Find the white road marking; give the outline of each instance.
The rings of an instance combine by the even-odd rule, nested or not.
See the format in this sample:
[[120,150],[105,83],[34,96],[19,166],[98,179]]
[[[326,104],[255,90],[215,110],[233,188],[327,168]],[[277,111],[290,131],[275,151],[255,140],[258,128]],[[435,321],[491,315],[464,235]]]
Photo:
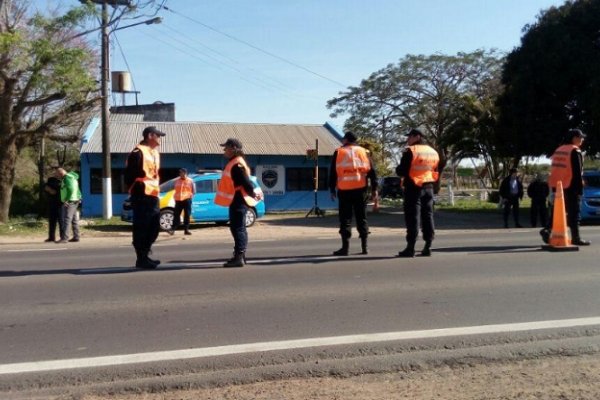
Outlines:
[[52,251],[63,251],[68,249],[66,248],[54,247],[56,248],[36,249],[14,249],[4,250],[7,252],[33,252]]
[[151,352],[110,356],[16,363],[0,365],[0,375],[49,371],[68,369],[100,367],[152,362],[182,360],[187,359],[260,352],[268,351],[298,349],[325,346],[330,346],[380,342],[468,335],[502,333],[587,326],[600,325],[600,317],[528,322],[464,327],[367,334],[280,341],[266,342],[166,351]]

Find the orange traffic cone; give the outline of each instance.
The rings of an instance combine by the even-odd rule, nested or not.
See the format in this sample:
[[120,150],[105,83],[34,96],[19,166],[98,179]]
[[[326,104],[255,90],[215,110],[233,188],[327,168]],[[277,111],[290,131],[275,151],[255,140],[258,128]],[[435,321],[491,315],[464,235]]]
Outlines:
[[571,244],[570,232],[567,226],[567,222],[565,209],[563,189],[562,182],[558,180],[554,201],[552,225],[552,229],[548,245],[543,245],[541,249],[552,251],[578,251],[579,247]]

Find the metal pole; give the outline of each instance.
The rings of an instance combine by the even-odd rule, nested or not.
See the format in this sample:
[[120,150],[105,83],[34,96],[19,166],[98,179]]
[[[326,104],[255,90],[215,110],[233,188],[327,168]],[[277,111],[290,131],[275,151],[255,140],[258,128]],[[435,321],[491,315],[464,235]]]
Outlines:
[[103,218],[108,220],[112,218],[112,192],[111,169],[110,139],[109,124],[108,86],[109,78],[109,44],[107,0],[104,0],[102,4],[102,33],[101,50],[102,54],[101,59],[101,95],[102,101],[101,112],[102,148],[103,170],[102,182],[103,194]]

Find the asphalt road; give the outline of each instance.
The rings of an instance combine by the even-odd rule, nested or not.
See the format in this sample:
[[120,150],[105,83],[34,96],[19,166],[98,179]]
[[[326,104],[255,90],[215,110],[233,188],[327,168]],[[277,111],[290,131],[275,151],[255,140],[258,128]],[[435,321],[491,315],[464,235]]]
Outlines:
[[[0,389],[9,390],[39,381],[29,373],[10,373],[10,365],[32,363],[34,372],[37,362],[163,352],[354,335],[366,335],[358,345],[343,348],[345,353],[392,351],[378,343],[395,342],[406,350],[411,342],[420,348],[451,346],[465,347],[474,333],[456,331],[447,342],[415,335],[410,343],[397,335],[370,345],[369,335],[503,324],[511,327],[493,332],[494,339],[478,338],[478,345],[496,343],[527,343],[541,331],[541,338],[566,339],[595,336],[600,321],[590,319],[579,326],[541,327],[526,325],[516,333],[512,328],[518,324],[600,317],[600,245],[581,248],[579,252],[555,253],[541,251],[536,229],[490,230],[439,232],[430,258],[401,259],[393,257],[403,246],[403,238],[396,234],[372,236],[369,255],[329,256],[339,245],[339,239],[330,235],[308,237],[251,239],[248,266],[230,270],[219,267],[229,255],[230,238],[158,243],[153,254],[164,262],[155,272],[132,269],[133,256],[128,237],[92,246],[28,245],[0,246],[0,373]],[[310,358],[310,352],[327,351],[341,345],[335,341],[329,346],[318,342],[287,352],[287,360]],[[179,362],[174,358],[160,364],[160,376],[199,368],[190,360]],[[584,227],[585,238],[600,244],[600,226]],[[359,239],[354,239],[352,250],[359,251]],[[134,366],[130,377],[143,369]]]

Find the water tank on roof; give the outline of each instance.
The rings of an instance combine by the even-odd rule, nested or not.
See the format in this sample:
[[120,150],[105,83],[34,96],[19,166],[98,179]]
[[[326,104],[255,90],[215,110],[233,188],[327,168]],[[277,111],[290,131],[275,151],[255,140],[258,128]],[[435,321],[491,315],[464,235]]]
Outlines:
[[125,71],[112,71],[111,74],[112,88],[112,92],[120,93],[131,92],[132,90],[131,76],[129,72]]

